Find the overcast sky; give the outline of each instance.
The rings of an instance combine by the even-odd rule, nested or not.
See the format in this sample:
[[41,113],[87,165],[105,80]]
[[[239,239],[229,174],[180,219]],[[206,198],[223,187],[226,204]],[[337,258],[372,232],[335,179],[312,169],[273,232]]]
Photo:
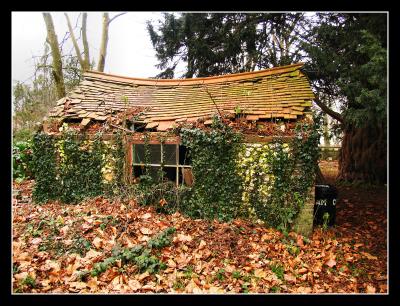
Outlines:
[[[157,21],[163,14],[159,12],[130,12],[117,18],[110,24],[107,54],[104,72],[120,75],[145,78],[154,76],[160,72],[155,66],[157,62],[146,28],[146,20]],[[46,27],[43,19],[42,12],[12,12],[12,79],[29,83],[34,71],[34,62],[31,57],[43,55],[46,36]],[[91,59],[95,59],[96,65],[98,60],[102,25],[102,12],[88,12],[87,31]],[[51,12],[58,40],[60,43],[68,31],[64,12]],[[69,16],[74,27],[80,12],[68,12]],[[63,52],[74,52],[70,38],[63,48]],[[121,12],[109,12],[110,19]],[[76,37],[80,36],[78,28],[75,32]],[[79,44],[82,52],[82,43],[80,39]],[[80,26],[81,18],[78,24]]]

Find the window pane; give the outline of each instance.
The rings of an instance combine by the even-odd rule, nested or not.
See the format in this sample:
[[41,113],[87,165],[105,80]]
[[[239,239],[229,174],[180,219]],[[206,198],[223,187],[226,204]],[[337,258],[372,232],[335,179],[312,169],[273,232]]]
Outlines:
[[164,157],[164,164],[171,165],[176,165],[176,145],[163,145]]
[[144,163],[144,145],[142,144],[136,144],[132,146],[134,147],[133,154],[133,163]]
[[149,145],[150,155],[150,163],[153,164],[160,164],[161,162],[161,145]]
[[[150,158],[149,163],[152,164],[160,164],[161,162],[161,145],[149,145]],[[144,144],[135,144],[134,146],[134,150],[133,154],[134,154],[133,158],[133,162],[136,163],[145,163],[145,155]]]

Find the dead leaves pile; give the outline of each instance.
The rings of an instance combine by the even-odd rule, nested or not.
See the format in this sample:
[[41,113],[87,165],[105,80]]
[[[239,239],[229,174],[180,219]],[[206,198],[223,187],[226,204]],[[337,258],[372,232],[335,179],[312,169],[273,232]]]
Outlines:
[[[137,206],[133,200],[129,203],[111,202],[101,197],[78,205],[64,205],[57,203],[42,205],[13,203],[13,292],[60,293],[211,293],[289,293],[360,292],[377,293],[386,292],[386,258],[382,258],[380,254],[372,253],[365,243],[358,242],[357,237],[345,236],[335,228],[325,232],[317,228],[310,240],[291,232],[287,237],[278,231],[256,225],[244,220],[235,220],[229,224],[216,221],[193,220],[178,213],[170,215],[157,214],[152,208]],[[120,261],[98,276],[82,276],[84,271],[90,271],[94,265],[111,256],[116,249],[131,248],[139,244],[146,246],[147,242],[168,227],[174,227],[176,231],[173,236],[171,245],[155,251],[154,255],[166,264],[166,268],[155,274],[142,273],[132,264],[123,265]]]

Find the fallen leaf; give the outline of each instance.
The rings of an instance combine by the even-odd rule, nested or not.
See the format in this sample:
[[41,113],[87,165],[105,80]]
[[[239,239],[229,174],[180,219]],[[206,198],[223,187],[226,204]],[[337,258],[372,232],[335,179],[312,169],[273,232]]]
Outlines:
[[155,283],[151,281],[152,282],[149,282],[140,289],[147,291],[150,291],[155,289],[155,285],[156,285]]
[[40,244],[42,242],[42,238],[39,237],[37,238],[32,239],[31,243],[34,245]]
[[296,281],[296,277],[289,273],[290,274],[284,274],[284,278],[286,281],[295,283]]
[[206,246],[206,242],[203,240],[201,240],[199,246],[199,250],[205,249],[203,248]]
[[146,219],[151,218],[152,214],[151,216],[151,213],[147,213],[141,216],[142,219]]
[[150,276],[149,272],[147,271],[143,273],[138,276],[138,280],[141,281]]
[[325,262],[325,266],[326,265],[330,267],[332,267],[336,265],[336,261],[332,258],[331,258]]
[[160,206],[162,207],[168,203],[163,197],[159,202]]
[[366,252],[360,252],[360,254],[361,254],[368,259],[373,260],[378,260],[378,257],[372,255]]
[[93,225],[89,223],[84,223],[83,225],[82,223],[81,229],[82,229],[84,233],[88,231],[93,228]]
[[103,255],[101,252],[98,252],[92,249],[90,249],[86,254],[84,258],[84,260],[93,259],[91,258],[99,257]]
[[99,238],[100,237],[95,237],[95,238],[92,242],[93,245],[97,248],[101,248],[103,244],[103,239]]
[[116,276],[114,279],[113,279],[111,283],[113,286],[117,286],[118,285],[123,284],[123,279],[121,275]]
[[366,293],[374,293],[376,292],[376,288],[370,285],[367,285],[366,288]]
[[306,273],[308,270],[307,269],[303,267],[303,268],[298,269],[298,273],[301,274]]
[[144,227],[141,227],[140,230],[141,233],[145,235],[151,235],[152,233],[153,232],[149,229]]
[[310,293],[312,292],[312,288],[308,287],[298,287],[296,291],[299,293]]
[[255,269],[254,271],[254,275],[259,278],[265,278],[267,275],[266,271],[265,271],[261,269]]
[[304,247],[303,238],[300,234],[299,236],[298,234],[296,244],[300,247]]
[[74,288],[80,290],[86,288],[87,284],[83,282],[72,282],[68,283],[71,288]]
[[197,289],[201,291],[199,287],[197,285],[193,280],[189,280],[191,281],[186,285],[185,290],[185,292],[190,293],[194,293],[195,289],[197,292],[196,288]]
[[60,234],[63,236],[65,236],[67,233],[69,229],[69,225],[67,225],[63,226],[60,230]]
[[28,275],[28,272],[20,272],[22,273],[14,274],[14,278],[17,280],[21,280],[25,279]]
[[208,291],[210,293],[224,293],[226,292],[222,289],[214,286],[211,286]]
[[167,262],[168,267],[175,268],[177,265],[174,260],[170,259],[168,259]]
[[136,291],[142,287],[141,283],[137,280],[133,279],[128,281],[128,285],[131,290]]
[[95,278],[91,278],[87,283],[87,285],[92,291],[96,291],[98,287],[98,284],[97,277],[93,277]]
[[174,237],[173,241],[176,242],[188,242],[192,241],[193,238],[189,235],[179,234],[178,235]]

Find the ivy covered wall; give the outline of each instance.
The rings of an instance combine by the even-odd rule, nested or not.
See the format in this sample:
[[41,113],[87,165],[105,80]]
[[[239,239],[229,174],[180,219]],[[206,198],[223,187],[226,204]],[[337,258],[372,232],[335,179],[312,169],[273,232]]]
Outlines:
[[[136,199],[139,204],[156,206],[159,211],[170,213],[177,210],[194,218],[218,219],[228,221],[238,217],[251,218],[285,231],[291,229],[295,219],[310,200],[310,191],[314,183],[314,175],[319,154],[318,147],[319,133],[317,124],[305,123],[297,125],[294,137],[290,138],[275,137],[269,143],[243,143],[243,135],[215,118],[211,128],[206,130],[198,128],[181,128],[175,132],[187,148],[191,157],[194,182],[193,186],[179,186],[166,182],[166,176],[160,174],[158,180],[150,180],[146,171],[138,184],[133,185],[123,178],[130,165],[126,165],[126,149],[122,134],[118,133],[109,141],[104,141],[100,133],[90,141],[83,136],[67,130],[63,131],[61,138],[54,140],[51,135],[37,134],[34,139],[33,158],[36,182],[34,189],[34,200],[39,203],[51,200],[59,200],[66,203],[76,203],[84,199],[100,195],[109,196],[118,196],[122,195]],[[145,157],[149,155],[148,140],[145,144]],[[309,217],[303,217],[304,222],[310,222]]]

